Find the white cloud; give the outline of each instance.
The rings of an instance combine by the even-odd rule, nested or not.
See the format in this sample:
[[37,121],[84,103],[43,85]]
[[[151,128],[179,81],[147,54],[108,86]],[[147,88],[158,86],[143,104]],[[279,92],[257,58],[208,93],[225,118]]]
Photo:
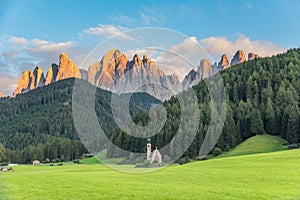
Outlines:
[[1,91],[4,95],[8,96],[12,96],[12,94],[17,87],[18,79],[19,78],[10,75],[4,74],[0,74],[0,93]]
[[127,28],[121,26],[117,26],[109,24],[105,25],[106,24],[99,24],[99,25],[95,27],[91,27],[82,31],[84,34],[98,36],[106,38],[111,37],[119,38],[129,40],[136,40],[131,36],[126,34]]
[[237,50],[241,49],[248,53],[253,52],[259,55],[264,57],[267,56],[271,56],[282,52],[286,50],[286,49],[277,45],[276,45],[269,41],[261,40],[252,40],[248,37],[244,35],[240,34],[239,33],[233,41],[225,37],[210,37],[203,39],[200,40],[200,44],[202,44],[205,49],[216,59],[219,59],[221,55],[225,53],[232,57]]
[[168,51],[162,52],[159,57],[155,58],[155,60],[159,65],[164,66],[165,70],[175,72],[178,76],[181,81],[187,73],[194,67],[194,68],[198,67],[201,59],[206,58],[210,60],[212,64],[215,62],[219,62],[221,55],[226,53],[229,57],[231,59],[237,50],[241,49],[245,51],[245,53],[253,52],[263,57],[272,55],[284,52],[286,49],[276,45],[269,41],[261,40],[251,40],[250,38],[240,34],[239,33],[233,41],[225,37],[212,37],[206,38],[199,40],[193,36],[187,38],[180,43],[173,45]]
[[27,45],[28,42],[25,38],[21,37],[17,37],[11,36],[9,39],[10,42],[16,44],[23,45]]
[[20,76],[23,70],[29,70],[33,69],[36,65],[40,65],[43,69],[46,75],[48,69],[51,64],[58,61],[59,54],[63,52],[67,52],[75,50],[74,42],[71,41],[54,43],[56,42],[37,39],[28,40],[28,39],[21,37],[10,36],[0,37],[1,43],[0,49],[1,51],[0,63],[1,63],[0,69],[0,73],[8,74],[16,77]]
[[180,43],[174,45],[169,49],[166,51],[162,52],[160,56],[154,60],[161,65],[169,71],[177,73],[176,74],[181,81],[187,73],[193,68],[194,68],[198,67],[200,60],[204,58],[209,58],[209,56],[205,51],[199,44],[196,37],[192,36],[187,38]]

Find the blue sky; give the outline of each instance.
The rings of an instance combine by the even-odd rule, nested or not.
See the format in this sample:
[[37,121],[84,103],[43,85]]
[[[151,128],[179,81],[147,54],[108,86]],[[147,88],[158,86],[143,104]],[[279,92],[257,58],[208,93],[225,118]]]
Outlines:
[[281,46],[289,47],[299,45],[300,37],[300,27],[297,19],[300,19],[300,0],[250,1],[197,1],[132,1],[132,3],[125,1],[117,1],[79,0],[75,1],[69,0],[64,1],[54,0],[45,1],[33,0],[1,0],[0,7],[1,11],[0,18],[0,34],[20,36],[28,38],[36,38],[49,39],[55,41],[63,41],[76,38],[78,33],[83,30],[101,24],[114,24],[132,28],[144,26],[156,26],[174,29],[189,35],[194,35],[200,38],[207,37],[215,35],[220,36],[229,36],[235,33],[241,33],[246,35],[253,39],[260,39],[269,40]]
[[[97,44],[113,34],[136,28],[147,27],[161,27],[175,30],[183,33],[206,48],[215,60],[223,53],[227,53],[231,56],[239,48],[257,52],[264,56],[280,52],[292,47],[300,47],[300,4],[300,0],[250,1],[168,1],[103,1],[91,0],[87,1],[81,0],[74,1],[68,0],[64,1],[54,0],[0,0],[0,90],[7,94],[11,92],[16,84],[18,77],[24,69],[28,70],[34,68],[35,65],[41,65],[46,74],[51,62],[57,62],[58,53],[65,50],[73,61],[77,64],[88,51]],[[9,86],[4,86],[10,79]]]

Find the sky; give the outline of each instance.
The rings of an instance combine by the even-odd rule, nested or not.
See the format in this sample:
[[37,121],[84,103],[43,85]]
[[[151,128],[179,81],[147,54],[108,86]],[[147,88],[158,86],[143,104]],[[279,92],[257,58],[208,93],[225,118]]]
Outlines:
[[[63,1],[59,0],[0,0],[0,91],[6,95],[10,95],[16,87],[19,77],[23,70],[32,70],[35,66],[39,65],[43,68],[45,75],[50,65],[57,62],[60,52],[66,52],[76,65],[85,69],[95,61],[99,61],[108,48],[118,48],[130,57],[130,52],[147,53],[153,59],[161,64],[166,73],[175,72],[181,79],[192,67],[197,65],[202,57],[209,57],[212,63],[218,61],[222,54],[227,53],[231,58],[238,49],[243,49],[247,52],[254,52],[262,56],[269,56],[285,51],[289,48],[300,47],[300,0],[271,0],[239,1],[235,0],[227,1],[179,1],[175,0],[169,1],[117,1],[79,0],[75,1],[67,0]],[[169,59],[173,55],[161,49],[171,50],[193,64],[184,66],[175,59]],[[104,41],[108,46],[98,48],[99,51],[95,51],[88,61],[84,61],[93,49]],[[139,45],[143,47],[153,47],[149,50],[138,49]],[[162,29],[148,29],[146,27],[157,27]],[[142,28],[146,28],[147,33],[143,34]],[[201,46],[202,50],[198,49],[197,45]],[[125,46],[129,43],[134,45]]]

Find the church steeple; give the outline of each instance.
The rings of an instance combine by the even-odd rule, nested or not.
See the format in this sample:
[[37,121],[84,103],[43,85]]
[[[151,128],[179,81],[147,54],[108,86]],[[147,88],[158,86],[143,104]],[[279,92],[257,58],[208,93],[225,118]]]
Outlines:
[[151,140],[149,137],[147,140],[147,160],[150,160],[151,162]]

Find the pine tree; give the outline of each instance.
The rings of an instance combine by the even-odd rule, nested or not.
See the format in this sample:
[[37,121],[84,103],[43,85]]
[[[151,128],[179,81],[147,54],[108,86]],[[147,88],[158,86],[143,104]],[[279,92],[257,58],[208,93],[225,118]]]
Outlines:
[[252,112],[250,120],[250,128],[252,135],[258,134],[262,134],[264,132],[263,125],[263,120],[262,122],[260,111],[257,109],[256,109]]
[[269,97],[267,101],[265,113],[265,129],[268,134],[275,134],[276,130],[275,132],[276,128],[275,113],[273,106],[273,104],[271,98]]
[[287,123],[286,138],[290,143],[297,143],[299,139],[298,137],[299,135],[299,118],[298,120],[299,114],[299,109],[297,105],[292,105],[294,106],[290,106],[289,110],[289,114]]
[[6,151],[2,143],[0,143],[0,163],[4,162],[6,159]]

